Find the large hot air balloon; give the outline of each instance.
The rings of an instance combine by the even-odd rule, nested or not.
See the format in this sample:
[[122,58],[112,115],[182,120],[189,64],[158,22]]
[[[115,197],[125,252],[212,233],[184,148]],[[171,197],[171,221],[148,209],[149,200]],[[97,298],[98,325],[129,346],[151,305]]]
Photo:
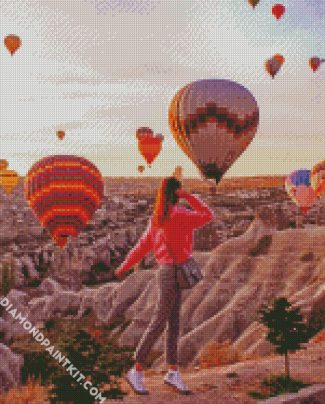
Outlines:
[[308,210],[312,207],[316,199],[316,194],[311,185],[310,176],[311,172],[307,169],[301,169],[292,172],[286,179],[285,183],[285,187],[287,192],[289,196],[295,203],[300,209],[301,213],[306,214]]
[[21,45],[21,40],[19,36],[15,35],[10,35],[6,37],[5,36],[4,43],[5,45],[8,50],[11,53],[12,57],[17,50],[18,50]]
[[199,169],[203,177],[213,179],[218,183],[224,174],[244,151],[253,139],[258,127],[259,117],[259,111],[257,103],[252,94],[244,87],[238,83],[227,80],[209,79],[193,82],[180,89],[171,102],[169,109],[169,123],[172,134],[180,147]]
[[65,136],[65,131],[60,130],[56,132],[57,136],[60,140],[64,140],[63,139]]
[[325,62],[325,59],[320,59],[320,58],[315,56],[309,59],[309,64],[314,73],[315,72],[316,72],[320,66],[321,64]]
[[273,79],[274,79],[275,75],[278,73],[282,66],[285,61],[285,59],[282,55],[278,54],[275,54],[272,58],[267,60],[265,63],[265,67],[266,71],[270,74]]
[[89,221],[94,213],[100,205],[103,194],[104,183],[100,172],[94,164],[82,157],[70,155],[56,155],[43,158],[32,166],[27,175],[25,181],[25,195],[26,199],[41,223],[49,232],[52,238],[61,249],[65,246],[70,236],[76,237]]
[[272,13],[277,20],[278,20],[282,17],[285,12],[285,6],[282,4],[274,4],[272,8]]
[[257,4],[258,4],[260,0],[248,0],[248,3],[254,8],[255,8]]
[[0,171],[0,186],[4,189],[6,193],[10,194],[18,183],[19,179],[19,177],[16,171],[4,169]]
[[312,168],[310,176],[311,178],[311,185],[315,192],[318,197],[321,197],[322,195],[325,191],[325,160],[319,163],[318,163]]
[[164,138],[162,134],[154,135],[152,130],[149,128],[139,128],[137,131],[136,136],[138,140],[138,148],[141,154],[145,159],[150,168],[152,163],[160,152],[162,147],[162,142]]
[[0,159],[0,172],[1,170],[5,170],[7,169],[9,164],[7,160],[3,159]]

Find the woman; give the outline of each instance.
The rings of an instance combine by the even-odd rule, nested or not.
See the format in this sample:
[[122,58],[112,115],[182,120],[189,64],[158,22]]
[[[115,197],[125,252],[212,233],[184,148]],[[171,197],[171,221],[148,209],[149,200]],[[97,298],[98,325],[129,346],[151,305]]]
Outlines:
[[[156,258],[160,265],[158,277],[159,298],[151,321],[140,341],[134,355],[136,365],[126,374],[126,380],[137,394],[148,394],[143,382],[143,363],[153,345],[164,329],[167,322],[166,345],[166,360],[170,369],[164,378],[164,382],[174,387],[182,394],[188,394],[189,390],[183,382],[177,367],[177,347],[179,331],[179,318],[181,299],[181,291],[177,283],[174,263],[179,264],[184,262],[190,257],[192,252],[193,230],[206,224],[214,218],[214,214],[207,205],[194,196],[182,190],[180,181],[173,177],[168,177],[163,180],[157,195],[153,215],[146,230],[136,245],[130,252],[125,260],[115,272],[116,277],[120,278],[146,255],[149,251],[153,250]],[[185,198],[193,210],[177,204],[180,198]]]

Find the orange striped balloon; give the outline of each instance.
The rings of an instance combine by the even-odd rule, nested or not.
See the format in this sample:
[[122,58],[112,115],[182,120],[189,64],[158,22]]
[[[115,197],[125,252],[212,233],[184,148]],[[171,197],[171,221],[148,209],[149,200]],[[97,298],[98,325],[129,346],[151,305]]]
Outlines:
[[65,246],[70,236],[77,237],[87,224],[97,209],[100,205],[103,195],[104,185],[102,175],[95,165],[85,158],[71,155],[57,155],[43,158],[32,166],[27,175],[25,181],[25,198],[43,226],[48,230],[52,238],[61,249]]

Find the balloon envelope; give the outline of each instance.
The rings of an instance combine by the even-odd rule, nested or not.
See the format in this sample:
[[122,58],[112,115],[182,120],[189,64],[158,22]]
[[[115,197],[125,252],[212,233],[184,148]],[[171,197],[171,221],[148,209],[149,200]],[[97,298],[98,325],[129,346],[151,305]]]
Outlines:
[[70,236],[76,237],[89,221],[96,210],[100,205],[101,200],[103,196],[103,179],[100,172],[93,163],[84,158],[70,155],[58,155],[46,157],[34,164],[29,171],[25,180],[25,197],[31,207],[41,223],[49,232],[53,240],[62,248],[65,246]]
[[301,210],[304,214],[313,205],[316,199],[316,194],[311,186],[310,175],[310,170],[306,169],[301,169],[292,172],[286,179],[285,183],[285,187],[287,192],[290,197]]
[[318,197],[320,197],[325,191],[325,160],[319,163],[318,163],[312,168],[311,173],[311,185],[315,192]]
[[285,6],[282,4],[275,4],[272,8],[272,13],[275,17],[276,19],[280,19],[285,12]]
[[16,171],[12,170],[7,170],[5,169],[0,171],[0,186],[4,189],[6,193],[10,194],[16,186],[18,184],[19,178],[19,177]]
[[21,40],[18,36],[14,35],[9,35],[4,39],[4,43],[6,47],[11,54],[12,55],[18,50],[21,45]]
[[259,111],[257,103],[252,94],[243,86],[235,82],[227,80],[210,79],[197,81],[189,84],[179,90],[172,100],[169,109],[169,125],[172,133],[178,145],[196,165],[205,178],[212,178],[218,183],[224,174],[244,151],[253,139],[257,130],[259,119]]

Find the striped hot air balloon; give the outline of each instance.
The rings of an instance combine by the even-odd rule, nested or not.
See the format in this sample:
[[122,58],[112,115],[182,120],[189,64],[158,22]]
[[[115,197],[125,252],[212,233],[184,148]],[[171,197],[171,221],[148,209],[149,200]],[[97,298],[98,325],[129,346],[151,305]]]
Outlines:
[[65,246],[70,236],[76,237],[84,228],[100,205],[103,195],[104,185],[102,175],[95,165],[85,158],[71,155],[56,155],[43,158],[32,166],[27,175],[25,181],[25,198],[43,226],[48,230],[52,238],[61,249]]
[[259,110],[256,100],[249,90],[237,83],[229,80],[205,79],[188,84],[179,90],[171,101],[169,109],[169,125],[172,133],[178,145],[199,169],[205,179],[215,179],[217,184],[226,172],[245,150],[253,139],[257,131],[259,120]]

